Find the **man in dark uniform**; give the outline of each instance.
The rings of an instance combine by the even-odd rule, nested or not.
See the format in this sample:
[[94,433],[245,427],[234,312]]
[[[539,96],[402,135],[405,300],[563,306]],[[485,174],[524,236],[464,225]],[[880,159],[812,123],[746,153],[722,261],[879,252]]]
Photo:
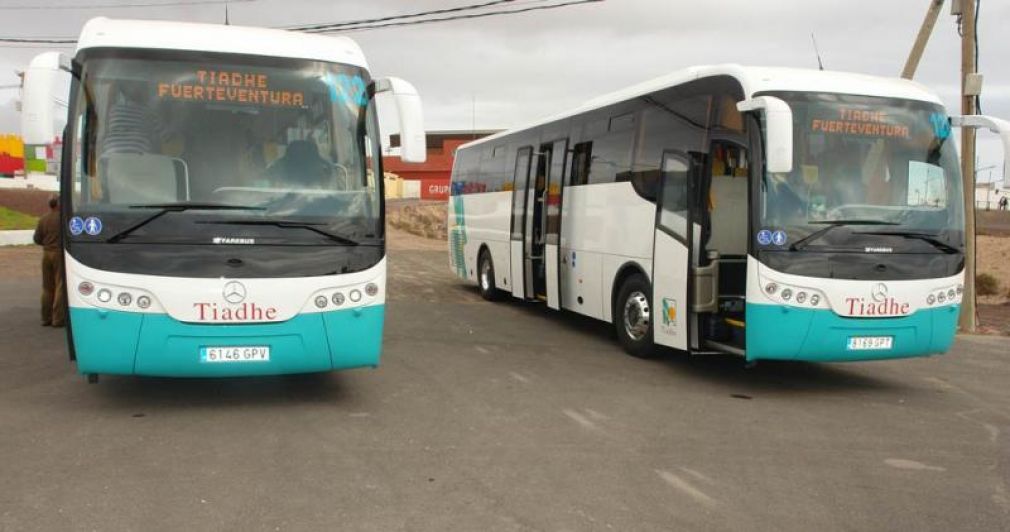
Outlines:
[[33,237],[35,243],[43,247],[42,271],[43,289],[41,300],[41,317],[43,326],[64,327],[66,318],[65,309],[66,305],[61,238],[62,226],[60,216],[58,200],[55,196],[49,199],[50,211],[40,218]]

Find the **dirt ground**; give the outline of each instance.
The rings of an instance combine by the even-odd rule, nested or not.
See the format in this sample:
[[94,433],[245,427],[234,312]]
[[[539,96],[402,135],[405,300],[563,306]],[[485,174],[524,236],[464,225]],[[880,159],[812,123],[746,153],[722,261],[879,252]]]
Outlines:
[[48,211],[48,200],[53,194],[52,192],[30,189],[0,189],[0,206],[38,217],[44,214]]
[[387,226],[426,238],[445,241],[447,237],[447,203],[443,201],[391,200],[387,202]]

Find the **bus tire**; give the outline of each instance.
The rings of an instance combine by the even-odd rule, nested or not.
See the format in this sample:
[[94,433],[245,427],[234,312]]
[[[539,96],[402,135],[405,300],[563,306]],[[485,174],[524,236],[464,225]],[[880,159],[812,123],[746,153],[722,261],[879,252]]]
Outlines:
[[650,285],[644,276],[640,274],[634,274],[626,279],[621,286],[614,308],[613,321],[618,339],[627,353],[638,358],[651,358],[657,355],[653,340],[653,316]]
[[477,280],[481,296],[486,300],[491,301],[497,300],[499,296],[499,292],[495,284],[495,272],[493,262],[489,252],[485,249],[481,251],[478,260],[478,265]]

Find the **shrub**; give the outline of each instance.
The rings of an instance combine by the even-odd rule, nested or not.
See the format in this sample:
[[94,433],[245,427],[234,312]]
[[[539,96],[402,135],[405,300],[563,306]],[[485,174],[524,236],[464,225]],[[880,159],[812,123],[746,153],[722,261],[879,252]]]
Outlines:
[[983,296],[994,295],[998,294],[999,290],[999,283],[995,276],[988,273],[981,273],[976,276],[976,293]]

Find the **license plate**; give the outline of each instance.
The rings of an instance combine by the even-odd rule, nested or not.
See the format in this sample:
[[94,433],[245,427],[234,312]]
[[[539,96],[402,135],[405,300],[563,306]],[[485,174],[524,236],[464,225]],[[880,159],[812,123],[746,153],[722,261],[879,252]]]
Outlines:
[[201,348],[200,355],[201,362],[210,363],[249,362],[266,362],[270,360],[270,346],[215,346]]
[[884,350],[893,348],[893,337],[889,336],[876,336],[872,337],[849,337],[847,349],[851,350]]

